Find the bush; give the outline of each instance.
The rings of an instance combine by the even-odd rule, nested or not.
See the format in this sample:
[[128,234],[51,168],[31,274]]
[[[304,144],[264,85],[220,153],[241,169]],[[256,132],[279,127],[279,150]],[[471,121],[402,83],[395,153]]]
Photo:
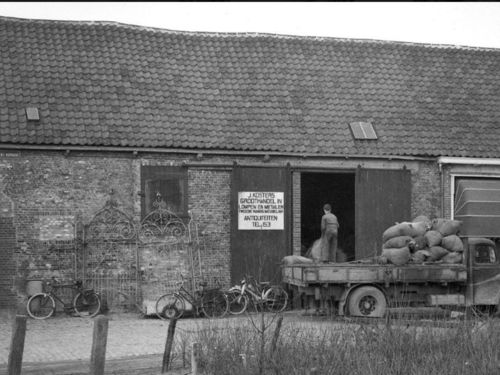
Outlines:
[[[202,346],[204,374],[273,375],[299,375],[307,374],[311,368],[316,367],[321,375],[354,375],[376,374],[393,375],[405,374],[416,375],[437,375],[466,374],[471,375],[498,374],[497,352],[500,344],[500,336],[497,330],[489,328],[479,330],[471,329],[472,325],[461,322],[453,327],[425,326],[409,326],[405,323],[394,320],[392,326],[374,323],[368,324],[340,324],[332,322],[320,322],[307,328],[301,322],[291,323],[284,323],[275,353],[271,356],[270,347],[273,330],[266,331],[264,359],[259,357],[262,336],[250,325],[231,329],[200,332],[198,339]],[[240,354],[245,354],[247,359],[247,367],[243,368]],[[259,370],[259,362],[263,359],[264,366],[261,373]]]

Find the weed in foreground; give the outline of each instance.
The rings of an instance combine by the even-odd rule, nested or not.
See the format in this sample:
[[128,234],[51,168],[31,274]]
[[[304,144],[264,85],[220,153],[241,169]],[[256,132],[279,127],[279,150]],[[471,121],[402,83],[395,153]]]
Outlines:
[[327,328],[311,329],[289,323],[283,325],[274,353],[271,353],[271,333],[265,336],[264,349],[262,353],[262,336],[250,323],[222,331],[213,329],[201,331],[196,339],[202,346],[202,365],[206,374],[229,375],[235,374],[244,375],[303,375],[315,367],[321,375],[365,375],[369,374],[400,375],[444,375],[448,374],[487,375],[500,373],[498,357],[500,352],[500,333],[499,322],[492,321],[484,323],[464,323],[451,328],[423,326],[350,325],[333,324]]

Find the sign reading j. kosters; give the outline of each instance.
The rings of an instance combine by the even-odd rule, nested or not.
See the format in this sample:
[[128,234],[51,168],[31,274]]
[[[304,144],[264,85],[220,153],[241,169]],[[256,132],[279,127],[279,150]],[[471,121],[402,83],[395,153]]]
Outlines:
[[238,230],[284,230],[284,192],[238,192]]

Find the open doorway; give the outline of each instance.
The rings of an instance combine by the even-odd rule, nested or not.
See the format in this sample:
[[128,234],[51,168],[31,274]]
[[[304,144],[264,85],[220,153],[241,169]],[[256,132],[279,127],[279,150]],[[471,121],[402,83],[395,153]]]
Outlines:
[[304,255],[313,242],[321,237],[321,218],[323,214],[323,204],[330,203],[332,207],[332,212],[337,216],[340,225],[338,237],[338,246],[344,253],[348,261],[355,259],[355,173],[333,173],[305,172],[301,174],[301,236],[302,254]]

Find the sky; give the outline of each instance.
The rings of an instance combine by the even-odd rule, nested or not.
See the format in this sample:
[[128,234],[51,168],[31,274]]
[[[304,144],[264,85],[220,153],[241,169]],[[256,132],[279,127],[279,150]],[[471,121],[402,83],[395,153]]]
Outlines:
[[500,2],[0,2],[0,15],[5,16],[25,18],[63,20],[108,21],[182,31],[269,33],[273,34],[383,40],[495,48],[500,48]]

